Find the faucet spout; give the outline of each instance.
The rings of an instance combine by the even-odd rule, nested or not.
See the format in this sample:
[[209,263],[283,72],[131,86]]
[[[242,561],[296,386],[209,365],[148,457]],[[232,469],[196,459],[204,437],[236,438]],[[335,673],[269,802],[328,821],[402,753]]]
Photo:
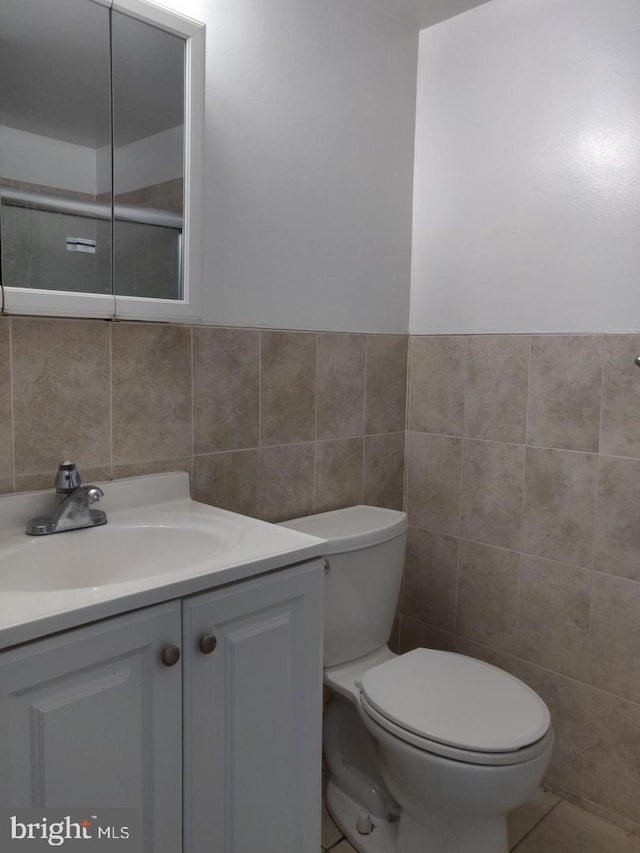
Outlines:
[[62,499],[56,508],[52,518],[54,528],[53,532],[59,532],[93,526],[106,523],[106,515],[102,512],[98,513],[100,520],[96,520],[95,513],[100,511],[91,510],[90,505],[99,501],[105,495],[99,487],[90,485],[86,486],[79,486]]
[[[98,502],[104,495],[102,489],[93,485],[80,485],[80,476],[74,464],[69,462],[61,463],[56,480],[56,505],[52,516],[32,518],[27,524],[26,532],[30,535],[44,535],[106,524],[107,520],[106,513],[100,510],[90,509],[91,504]],[[61,481],[63,477],[67,484],[67,488],[61,488]]]

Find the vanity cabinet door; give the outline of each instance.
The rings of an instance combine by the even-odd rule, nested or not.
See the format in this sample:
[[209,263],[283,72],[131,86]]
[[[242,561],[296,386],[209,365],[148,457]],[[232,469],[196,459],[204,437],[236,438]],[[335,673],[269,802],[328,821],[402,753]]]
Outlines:
[[181,849],[181,664],[166,666],[161,659],[163,649],[180,641],[180,602],[171,602],[66,632],[0,653],[0,802],[5,807],[31,807],[92,808],[125,807],[138,809],[145,853],[175,853]]
[[316,853],[320,848],[322,668],[323,568],[319,560],[307,565],[282,571],[187,599],[183,602],[185,713],[185,853]]

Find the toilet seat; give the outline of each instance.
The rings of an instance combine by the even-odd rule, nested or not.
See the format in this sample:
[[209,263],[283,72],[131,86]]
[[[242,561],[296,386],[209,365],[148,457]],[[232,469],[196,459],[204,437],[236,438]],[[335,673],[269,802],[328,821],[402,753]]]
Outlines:
[[388,732],[422,750],[456,760],[479,764],[513,764],[528,760],[545,750],[552,735],[548,710],[540,698],[522,682],[504,671],[478,660],[452,653],[425,649],[418,649],[371,668],[362,675],[360,686],[360,706],[363,713]]
[[424,752],[459,762],[488,766],[514,765],[527,762],[544,753],[553,737],[551,727],[543,737],[533,744],[514,751],[491,753],[493,752],[467,750],[446,745],[414,734],[394,724],[376,711],[361,696],[360,707],[361,713],[385,731],[408,744]]

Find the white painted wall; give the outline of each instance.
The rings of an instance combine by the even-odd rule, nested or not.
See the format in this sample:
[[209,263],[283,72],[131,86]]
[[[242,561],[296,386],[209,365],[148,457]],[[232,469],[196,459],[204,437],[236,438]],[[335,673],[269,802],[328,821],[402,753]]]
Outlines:
[[204,244],[204,322],[217,324],[377,332],[407,332],[408,321],[417,30],[398,17],[381,12],[368,0],[166,0],[162,3],[207,24],[207,55]]
[[640,8],[639,0],[495,0],[420,33],[410,329],[412,333],[610,331],[640,330]]

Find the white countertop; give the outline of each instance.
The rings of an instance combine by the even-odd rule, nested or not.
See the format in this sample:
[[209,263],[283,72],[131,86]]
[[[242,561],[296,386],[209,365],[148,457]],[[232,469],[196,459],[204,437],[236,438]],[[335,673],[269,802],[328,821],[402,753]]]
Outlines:
[[[24,531],[27,519],[52,511],[53,491],[0,496],[0,649],[121,613],[207,590],[321,556],[325,540],[192,501],[187,473],[164,474],[98,483],[106,495],[98,506],[107,512],[108,525],[38,537],[27,536]],[[153,569],[140,576],[129,576],[126,555],[140,553],[150,543],[153,551]],[[171,530],[177,527],[191,537],[184,549],[171,545]],[[66,586],[58,581],[61,565],[73,580]],[[109,575],[109,582],[99,581],[103,566]],[[207,536],[211,536],[212,550],[206,549]],[[23,576],[26,582],[28,589],[21,589]]]

